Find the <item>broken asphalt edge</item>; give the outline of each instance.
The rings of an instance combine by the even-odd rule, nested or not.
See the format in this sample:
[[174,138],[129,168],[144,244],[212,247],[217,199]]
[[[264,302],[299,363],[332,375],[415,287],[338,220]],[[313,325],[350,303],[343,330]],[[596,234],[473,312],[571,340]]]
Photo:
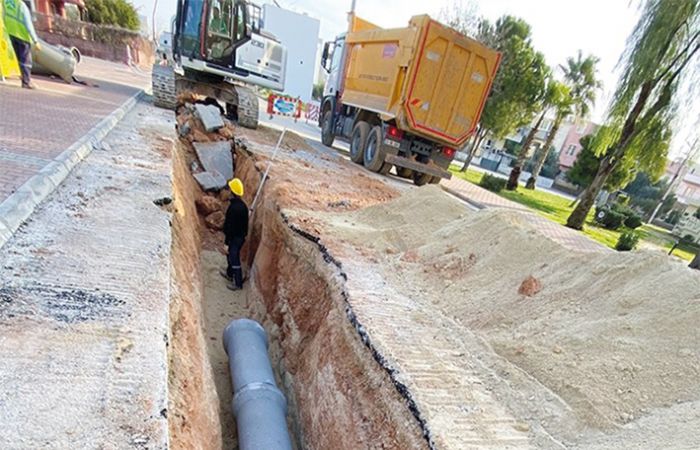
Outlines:
[[65,150],[28,180],[0,204],[0,249],[6,244],[20,227],[31,215],[35,210],[51,193],[55,191],[76,165],[84,159],[116,125],[136,104],[144,95],[144,91],[140,90],[103,119],[76,142]]

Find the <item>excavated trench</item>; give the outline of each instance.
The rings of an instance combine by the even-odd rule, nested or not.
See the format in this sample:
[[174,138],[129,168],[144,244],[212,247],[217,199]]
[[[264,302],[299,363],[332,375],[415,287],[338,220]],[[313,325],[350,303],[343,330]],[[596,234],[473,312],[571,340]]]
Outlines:
[[[340,265],[315,236],[295,226],[286,216],[275,191],[266,184],[251,218],[251,228],[242,257],[249,279],[243,292],[235,293],[227,290],[217,272],[225,263],[219,236],[206,229],[197,213],[194,201],[202,194],[189,171],[193,158],[182,142],[173,156],[174,203],[172,225],[173,238],[171,328],[169,347],[170,367],[170,441],[173,448],[236,448],[235,423],[230,411],[231,392],[228,369],[221,340],[222,329],[230,319],[241,317],[253,318],[263,324],[270,337],[270,355],[280,386],[289,401],[288,424],[295,447],[300,449],[417,448],[432,447],[429,433],[406,388],[394,376],[372,345],[349,305],[344,285],[346,277]],[[262,167],[244,145],[236,143],[236,174],[249,188],[244,199],[250,205],[262,175]]]

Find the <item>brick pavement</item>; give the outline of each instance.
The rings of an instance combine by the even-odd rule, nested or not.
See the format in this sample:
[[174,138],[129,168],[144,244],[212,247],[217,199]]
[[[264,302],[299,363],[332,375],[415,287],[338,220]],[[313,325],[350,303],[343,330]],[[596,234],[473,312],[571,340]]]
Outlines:
[[18,80],[12,80],[0,85],[0,172],[0,203],[4,200],[32,176],[36,174],[53,159],[88,132],[104,118],[149,84],[151,75],[137,72],[124,65],[85,57],[79,66],[75,76],[91,85],[67,84],[60,80],[37,76],[33,77],[39,89],[32,91],[21,89]]
[[482,208],[506,208],[525,212],[530,216],[529,221],[535,225],[538,232],[571,250],[583,252],[606,252],[611,250],[607,247],[589,238],[582,233],[561,225],[537,214],[525,206],[502,197],[465,180],[453,176],[450,180],[444,180],[440,183],[447,191],[468,202]]
[[171,114],[140,102],[106,138],[110,148],[93,151],[48,198],[0,251],[0,429],[0,449],[140,448],[167,449],[167,352],[170,273],[170,215],[152,203],[154,199],[171,194],[170,161],[163,156],[163,143],[146,137],[156,134],[175,138]]

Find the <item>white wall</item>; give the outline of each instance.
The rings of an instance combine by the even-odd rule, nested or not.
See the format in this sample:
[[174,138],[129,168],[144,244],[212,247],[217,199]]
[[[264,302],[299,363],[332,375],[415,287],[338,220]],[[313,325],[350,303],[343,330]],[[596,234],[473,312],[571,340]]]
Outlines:
[[319,20],[287,10],[282,9],[266,3],[263,7],[263,28],[273,34],[287,48],[287,61],[284,93],[294,97],[299,97],[306,103],[311,99],[314,77],[318,63],[317,58],[317,49],[320,24]]

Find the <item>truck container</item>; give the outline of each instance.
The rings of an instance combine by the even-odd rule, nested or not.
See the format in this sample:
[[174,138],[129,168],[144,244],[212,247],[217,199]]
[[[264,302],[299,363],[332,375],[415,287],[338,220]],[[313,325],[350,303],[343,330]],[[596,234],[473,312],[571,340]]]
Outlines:
[[349,31],[324,45],[322,64],[329,75],[324,91],[319,122],[323,143],[330,146],[336,137],[349,140],[351,159],[373,171],[387,174],[393,166],[400,177],[411,178],[419,185],[451,177],[448,168],[456,153],[474,133],[500,61],[499,53],[424,15],[412,17],[406,28],[384,29],[351,15]]

